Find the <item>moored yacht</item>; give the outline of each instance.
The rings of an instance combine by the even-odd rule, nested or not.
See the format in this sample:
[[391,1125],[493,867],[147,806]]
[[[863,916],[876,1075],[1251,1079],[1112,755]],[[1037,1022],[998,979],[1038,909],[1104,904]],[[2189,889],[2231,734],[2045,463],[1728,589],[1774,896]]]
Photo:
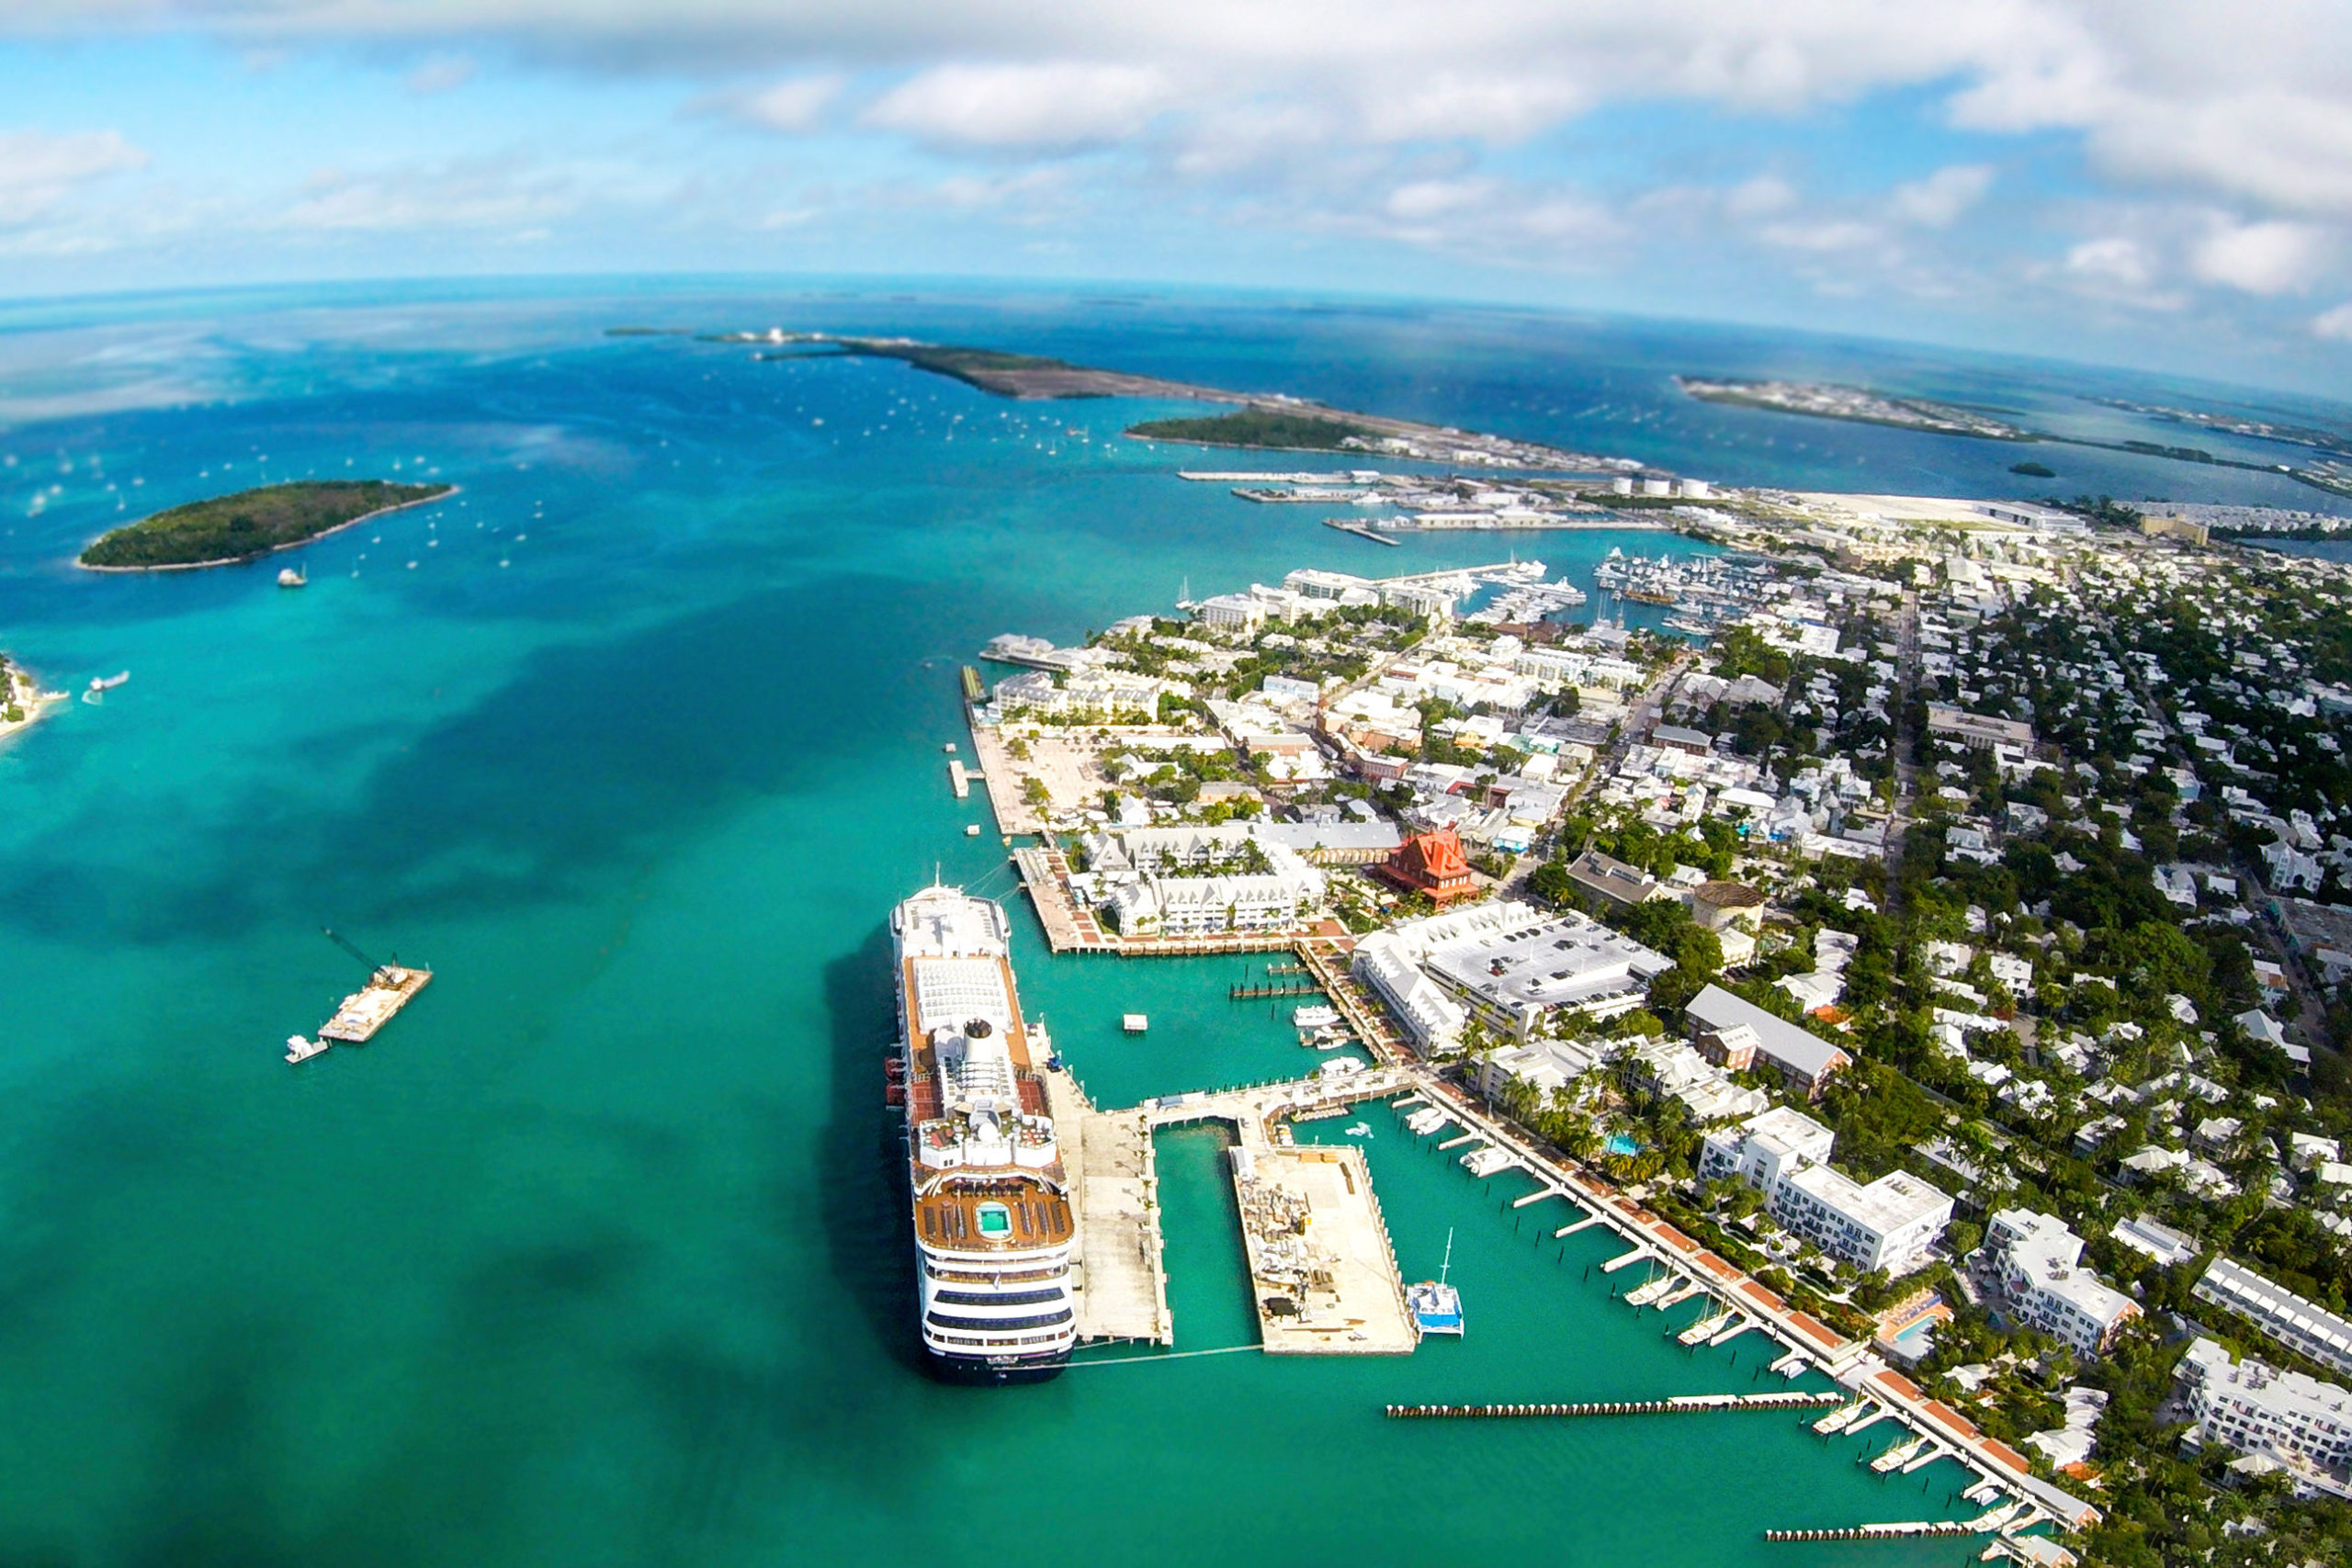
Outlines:
[[1435,1333],[1460,1336],[1464,1334],[1464,1320],[1459,1292],[1447,1282],[1453,1234],[1450,1231],[1439,1280],[1415,1283],[1408,1288],[1407,1298],[1418,1329],[1423,1335]]
[[954,1381],[995,1383],[1040,1382],[1058,1374],[1076,1340],[1076,1304],[1069,1276],[1075,1227],[1059,1146],[1036,1066],[1049,1054],[1044,1035],[1021,1017],[1010,963],[1007,921],[1000,905],[935,885],[903,901],[892,914],[903,1063],[903,1100],[923,1347],[938,1374]]

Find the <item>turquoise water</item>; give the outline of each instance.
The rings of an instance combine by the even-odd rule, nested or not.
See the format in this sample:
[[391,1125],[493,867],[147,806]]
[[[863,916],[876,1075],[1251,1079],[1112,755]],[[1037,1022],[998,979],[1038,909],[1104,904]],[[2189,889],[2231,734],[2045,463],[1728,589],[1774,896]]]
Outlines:
[[[1434,1274],[1451,1227],[1471,1332],[1407,1360],[1297,1365],[1241,1354],[1081,1370],[1034,1391],[949,1391],[917,1370],[881,1100],[888,908],[933,874],[1003,894],[1002,850],[947,789],[941,745],[960,739],[954,671],[999,630],[1074,637],[1115,617],[1309,565],[1390,572],[1495,558],[1496,541],[1428,536],[1384,549],[1172,476],[1186,456],[1116,439],[1135,404],[1010,405],[885,362],[758,363],[739,348],[600,336],[616,321],[907,330],[1290,390],[1623,451],[1732,480],[1818,483],[1851,466],[1818,426],[1766,426],[1660,394],[1661,365],[1862,367],[1865,349],[1430,313],[1306,313],[1219,300],[1113,308],[1041,298],[706,298],[650,288],[628,297],[335,293],[47,306],[0,321],[0,644],[58,686],[128,669],[130,682],[0,749],[0,1560],[178,1564],[902,1562],[1041,1531],[1054,1559],[1462,1562],[1534,1551],[1568,1562],[1962,1562],[1965,1546],[1766,1548],[1760,1529],[1941,1512],[1951,1475],[1883,1483],[1787,1418],[1411,1427],[1378,1417],[1386,1400],[1587,1398],[1746,1386],[1761,1344],[1690,1354],[1610,1299],[1594,1235],[1537,1246],[1540,1223],[1371,1111],[1371,1160],[1408,1276]],[[1283,1005],[1226,998],[1246,963],[1052,961],[1022,918],[1025,999],[1102,1101],[1306,1071]],[[96,579],[64,565],[78,544],[129,514],[255,479],[395,468],[459,481],[461,496],[314,544],[307,591],[278,592],[271,568]],[[1181,1349],[1246,1344],[1250,1318],[1214,1135],[1181,1134],[1161,1149]],[[327,925],[373,954],[432,963],[435,983],[375,1044],[288,1069],[279,1053],[361,976]],[[2006,492],[1996,451],[1855,429],[1871,480]],[[1693,547],[1640,534],[1541,538],[1545,559],[1584,578],[1605,550]],[[1925,391],[1991,374],[1903,361]]]

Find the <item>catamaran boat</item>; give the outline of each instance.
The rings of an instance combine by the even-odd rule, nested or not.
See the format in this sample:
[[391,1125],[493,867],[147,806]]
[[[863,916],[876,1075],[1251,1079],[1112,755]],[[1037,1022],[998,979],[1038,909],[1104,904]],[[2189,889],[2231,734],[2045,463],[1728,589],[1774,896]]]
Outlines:
[[1453,1234],[1451,1228],[1439,1280],[1419,1282],[1408,1288],[1407,1298],[1420,1334],[1449,1334],[1459,1337],[1464,1334],[1464,1317],[1458,1291],[1447,1282]]
[[1042,1028],[1023,1020],[1014,987],[1007,920],[1001,905],[936,884],[903,901],[892,913],[903,1079],[902,1101],[917,1267],[921,1342],[935,1372],[948,1381],[991,1384],[1042,1382],[1056,1376],[1067,1363],[1078,1332],[1069,1258],[1075,1232],[1069,1188],[1039,1067],[1053,1058]]

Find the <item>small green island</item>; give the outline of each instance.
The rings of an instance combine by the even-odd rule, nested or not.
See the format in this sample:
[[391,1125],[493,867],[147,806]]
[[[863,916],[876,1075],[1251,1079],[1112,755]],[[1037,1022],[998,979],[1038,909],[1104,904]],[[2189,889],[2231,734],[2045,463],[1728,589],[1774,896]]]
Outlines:
[[288,481],[175,506],[105,535],[80,553],[79,565],[95,570],[155,570],[236,564],[300,544],[374,515],[444,497],[457,489],[447,483],[404,484],[378,479]]
[[1363,424],[1328,416],[1288,412],[1252,407],[1214,416],[1182,417],[1145,422],[1127,428],[1126,435],[1141,439],[1180,441],[1211,446],[1301,450],[1337,451],[1380,442],[1383,433]]

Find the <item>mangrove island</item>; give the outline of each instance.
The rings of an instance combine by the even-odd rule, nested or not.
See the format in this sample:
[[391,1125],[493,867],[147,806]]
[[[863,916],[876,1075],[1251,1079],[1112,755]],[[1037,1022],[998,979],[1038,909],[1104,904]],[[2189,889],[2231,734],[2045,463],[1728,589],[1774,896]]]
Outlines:
[[79,565],[99,570],[169,570],[235,564],[298,545],[376,514],[445,497],[457,488],[447,483],[410,484],[368,479],[286,482],[175,506],[105,535],[80,553]]

